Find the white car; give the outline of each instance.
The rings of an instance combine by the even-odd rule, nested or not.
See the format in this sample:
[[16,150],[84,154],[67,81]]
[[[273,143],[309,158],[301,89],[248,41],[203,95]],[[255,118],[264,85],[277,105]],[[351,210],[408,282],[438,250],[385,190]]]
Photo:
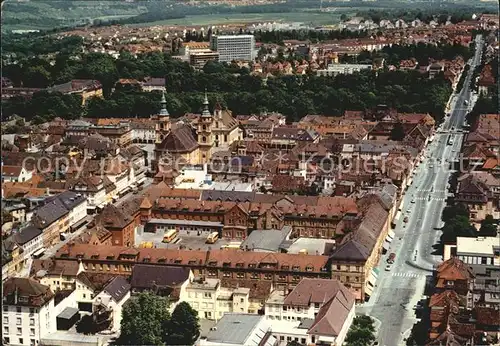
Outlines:
[[415,204],[415,200],[411,200],[412,205],[414,202]]
[[391,266],[389,263],[387,266],[386,264],[385,271],[390,271],[392,267]]

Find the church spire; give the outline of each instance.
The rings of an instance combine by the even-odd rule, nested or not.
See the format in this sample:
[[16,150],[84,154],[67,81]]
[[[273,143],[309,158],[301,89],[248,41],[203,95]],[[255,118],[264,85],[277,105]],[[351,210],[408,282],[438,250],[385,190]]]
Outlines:
[[209,108],[209,104],[206,89],[205,90],[205,94],[203,104],[202,117],[211,117],[211,114]]
[[159,115],[162,116],[169,116],[169,113],[166,107],[167,103],[166,101],[165,92],[162,92],[161,107],[161,109]]

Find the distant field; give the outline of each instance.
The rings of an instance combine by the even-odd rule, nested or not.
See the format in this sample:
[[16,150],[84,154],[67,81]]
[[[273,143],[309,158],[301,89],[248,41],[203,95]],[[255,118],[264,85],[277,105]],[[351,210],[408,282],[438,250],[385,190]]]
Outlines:
[[339,23],[341,14],[352,15],[357,12],[358,8],[348,8],[333,12],[324,13],[310,12],[269,13],[235,14],[191,15],[181,19],[173,19],[144,23],[132,24],[132,26],[172,25],[181,25],[185,26],[194,25],[205,25],[229,23],[268,22],[298,22],[311,23],[314,25],[331,25]]

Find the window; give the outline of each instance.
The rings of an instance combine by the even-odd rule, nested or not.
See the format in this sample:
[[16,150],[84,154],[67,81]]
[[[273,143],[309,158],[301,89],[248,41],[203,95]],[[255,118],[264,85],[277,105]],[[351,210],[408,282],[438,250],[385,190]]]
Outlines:
[[320,306],[320,304],[319,303],[315,303],[314,306],[315,308],[319,308]]
[[35,313],[35,309],[34,308],[30,308],[29,310],[30,314],[31,314]]
[[32,318],[30,320],[30,326],[34,326],[35,324],[35,320],[36,319]]
[[30,331],[30,336],[35,336],[35,329],[31,328]]
[[18,335],[22,335],[22,328],[17,327],[19,328],[17,328],[17,333]]
[[290,342],[291,341],[291,337],[289,336],[287,336],[287,341]]
[[211,298],[211,293],[209,293],[205,292],[204,295],[205,298]]
[[8,311],[8,306],[4,305],[3,307],[3,311],[6,312]]
[[265,274],[265,279],[267,280],[271,280],[272,278],[272,274]]
[[284,339],[284,336],[280,336],[280,341],[284,341],[285,337]]
[[242,303],[244,303],[244,298],[241,298],[240,301]]
[[35,346],[36,344],[36,343],[35,339],[30,339],[30,344],[31,346]]
[[21,344],[25,343],[23,341],[23,338],[19,338],[19,343]]
[[301,344],[305,344],[304,345],[306,344],[306,339],[305,338],[301,338]]
[[4,334],[9,334],[9,327],[8,326],[4,326]]
[[21,325],[22,323],[22,319],[19,317],[17,317],[16,322],[17,325]]
[[21,313],[21,307],[16,307],[16,311],[17,313]]

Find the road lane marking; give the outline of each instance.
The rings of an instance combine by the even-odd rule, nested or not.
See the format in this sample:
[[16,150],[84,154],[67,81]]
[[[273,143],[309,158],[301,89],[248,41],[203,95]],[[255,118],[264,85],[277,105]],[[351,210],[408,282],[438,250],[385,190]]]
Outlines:
[[395,277],[404,277],[413,278],[422,276],[422,274],[412,273],[414,272],[407,272],[401,273],[403,272],[399,272],[397,273],[392,273],[392,276]]

